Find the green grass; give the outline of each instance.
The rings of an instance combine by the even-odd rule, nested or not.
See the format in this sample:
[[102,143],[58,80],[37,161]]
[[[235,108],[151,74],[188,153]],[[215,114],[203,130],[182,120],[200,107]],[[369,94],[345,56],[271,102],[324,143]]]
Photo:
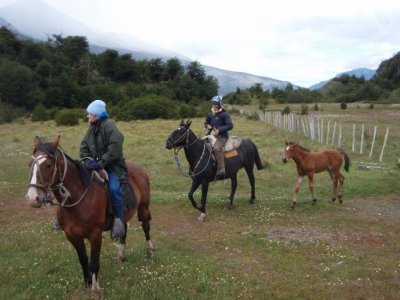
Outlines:
[[[239,172],[239,182],[233,210],[223,211],[230,189],[230,181],[212,183],[209,190],[206,223],[197,223],[198,211],[192,208],[187,198],[190,179],[180,176],[175,166],[172,151],[166,150],[164,145],[167,137],[177,126],[180,121],[162,120],[117,123],[125,135],[124,153],[126,157],[143,166],[150,176],[152,199],[151,209],[153,217],[151,235],[157,249],[152,259],[146,259],[144,237],[140,224],[134,219],[129,225],[127,244],[127,261],[121,265],[116,263],[117,244],[109,240],[109,233],[104,233],[99,279],[103,299],[316,299],[395,299],[400,297],[400,184],[400,169],[393,163],[399,156],[397,145],[400,125],[378,114],[385,108],[376,105],[374,120],[384,123],[390,122],[393,138],[387,148],[381,169],[363,169],[358,166],[365,159],[345,148],[353,162],[349,173],[345,173],[344,204],[331,203],[331,183],[327,173],[317,174],[315,178],[317,205],[313,207],[306,178],[298,195],[298,205],[294,211],[290,210],[296,172],[294,163],[283,164],[281,159],[285,136],[315,150],[322,149],[325,145],[313,144],[305,137],[287,133],[261,122],[234,115],[235,127],[232,134],[250,138],[257,144],[263,161],[268,164],[265,170],[256,172],[256,204],[248,205],[250,189],[244,170]],[[61,145],[70,156],[77,158],[80,140],[87,128],[86,123],[76,127],[56,127],[53,122],[33,123],[26,121],[25,124],[0,125],[0,254],[1,260],[0,299],[91,299],[90,291],[84,288],[80,266],[75,251],[61,232],[50,229],[56,208],[30,209],[23,203],[29,172],[28,162],[32,152],[34,135],[45,135],[51,140],[61,133]],[[359,122],[370,122],[367,108],[350,107],[349,112],[357,114]],[[193,119],[192,128],[199,135],[205,133],[202,119]],[[335,106],[324,105],[323,113],[341,113]],[[179,156],[183,171],[188,171],[183,151]],[[194,198],[199,199],[201,193],[197,190]]]

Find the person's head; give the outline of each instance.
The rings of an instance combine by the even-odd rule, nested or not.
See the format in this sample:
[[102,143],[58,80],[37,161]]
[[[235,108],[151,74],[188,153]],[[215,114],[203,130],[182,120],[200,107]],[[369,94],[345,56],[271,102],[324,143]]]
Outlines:
[[213,106],[213,107],[220,108],[222,105],[222,96],[214,96],[211,101]]
[[87,115],[89,122],[93,122],[99,118],[107,118],[108,116],[108,114],[106,110],[106,105],[104,101],[100,100],[94,100],[88,105],[87,110]]

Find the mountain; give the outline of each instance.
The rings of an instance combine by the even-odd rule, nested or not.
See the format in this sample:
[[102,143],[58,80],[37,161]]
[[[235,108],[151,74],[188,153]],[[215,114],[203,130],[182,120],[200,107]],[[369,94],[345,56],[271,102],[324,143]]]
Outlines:
[[364,77],[365,80],[369,80],[376,74],[376,70],[372,69],[364,68],[359,68],[355,69],[337,74],[336,76],[330,79],[323,81],[320,82],[309,87],[310,90],[316,90],[321,88],[329,82],[335,78],[339,77],[343,75],[355,76],[359,78]]
[[[103,33],[96,31],[79,21],[64,14],[50,6],[40,0],[21,0],[0,8],[0,26],[4,26],[11,27],[13,32],[20,36],[28,37],[34,40],[47,40],[48,37],[54,34],[65,36],[85,36],[88,40],[91,52],[98,54],[109,48],[117,50],[120,54],[131,53],[134,58],[139,60],[146,59],[161,58],[165,60],[171,58],[178,58],[184,64],[190,63],[193,60],[181,54],[165,49],[130,36],[125,36],[113,33]],[[261,83],[264,90],[271,89],[275,87],[285,87],[289,82],[240,72],[236,72],[225,70],[203,65],[206,74],[214,76],[218,80],[219,86],[219,94],[224,95],[229,92],[236,91],[237,86],[242,89],[248,88],[257,83]]]
[[282,89],[286,87],[289,82],[275,79],[267,77],[258,76],[246,73],[240,72],[236,72],[224,70],[213,67],[207,66],[203,66],[207,74],[217,78],[220,86],[219,92],[222,96],[230,92],[236,91],[237,87],[241,89],[245,89],[250,87],[258,83],[261,84],[264,91],[271,90],[276,87]]

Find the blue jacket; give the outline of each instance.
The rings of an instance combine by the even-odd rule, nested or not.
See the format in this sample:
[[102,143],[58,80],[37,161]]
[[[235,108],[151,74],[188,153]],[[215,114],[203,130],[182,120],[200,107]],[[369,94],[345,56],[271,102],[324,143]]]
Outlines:
[[233,128],[233,124],[230,116],[229,113],[222,109],[222,111],[214,114],[210,111],[207,113],[205,123],[205,125],[206,129],[208,124],[212,126],[214,128],[218,129],[219,133],[219,136],[223,138],[228,138],[229,136],[227,132]]

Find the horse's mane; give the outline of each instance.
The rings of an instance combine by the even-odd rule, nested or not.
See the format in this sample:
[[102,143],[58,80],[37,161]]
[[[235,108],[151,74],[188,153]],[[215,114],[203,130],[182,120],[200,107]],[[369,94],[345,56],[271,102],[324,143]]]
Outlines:
[[56,155],[56,151],[58,150],[64,154],[67,160],[77,167],[80,177],[80,179],[84,187],[86,188],[90,185],[91,181],[91,175],[81,162],[72,158],[66,153],[61,149],[59,149],[52,143],[47,142],[47,138],[41,137],[39,139],[40,143],[34,148],[33,153],[34,153],[39,150],[43,151],[48,154],[54,156]]
[[307,148],[306,148],[303,146],[295,142],[290,141],[289,144],[291,145],[295,145],[302,150],[306,152],[311,152],[311,150],[310,150]]

